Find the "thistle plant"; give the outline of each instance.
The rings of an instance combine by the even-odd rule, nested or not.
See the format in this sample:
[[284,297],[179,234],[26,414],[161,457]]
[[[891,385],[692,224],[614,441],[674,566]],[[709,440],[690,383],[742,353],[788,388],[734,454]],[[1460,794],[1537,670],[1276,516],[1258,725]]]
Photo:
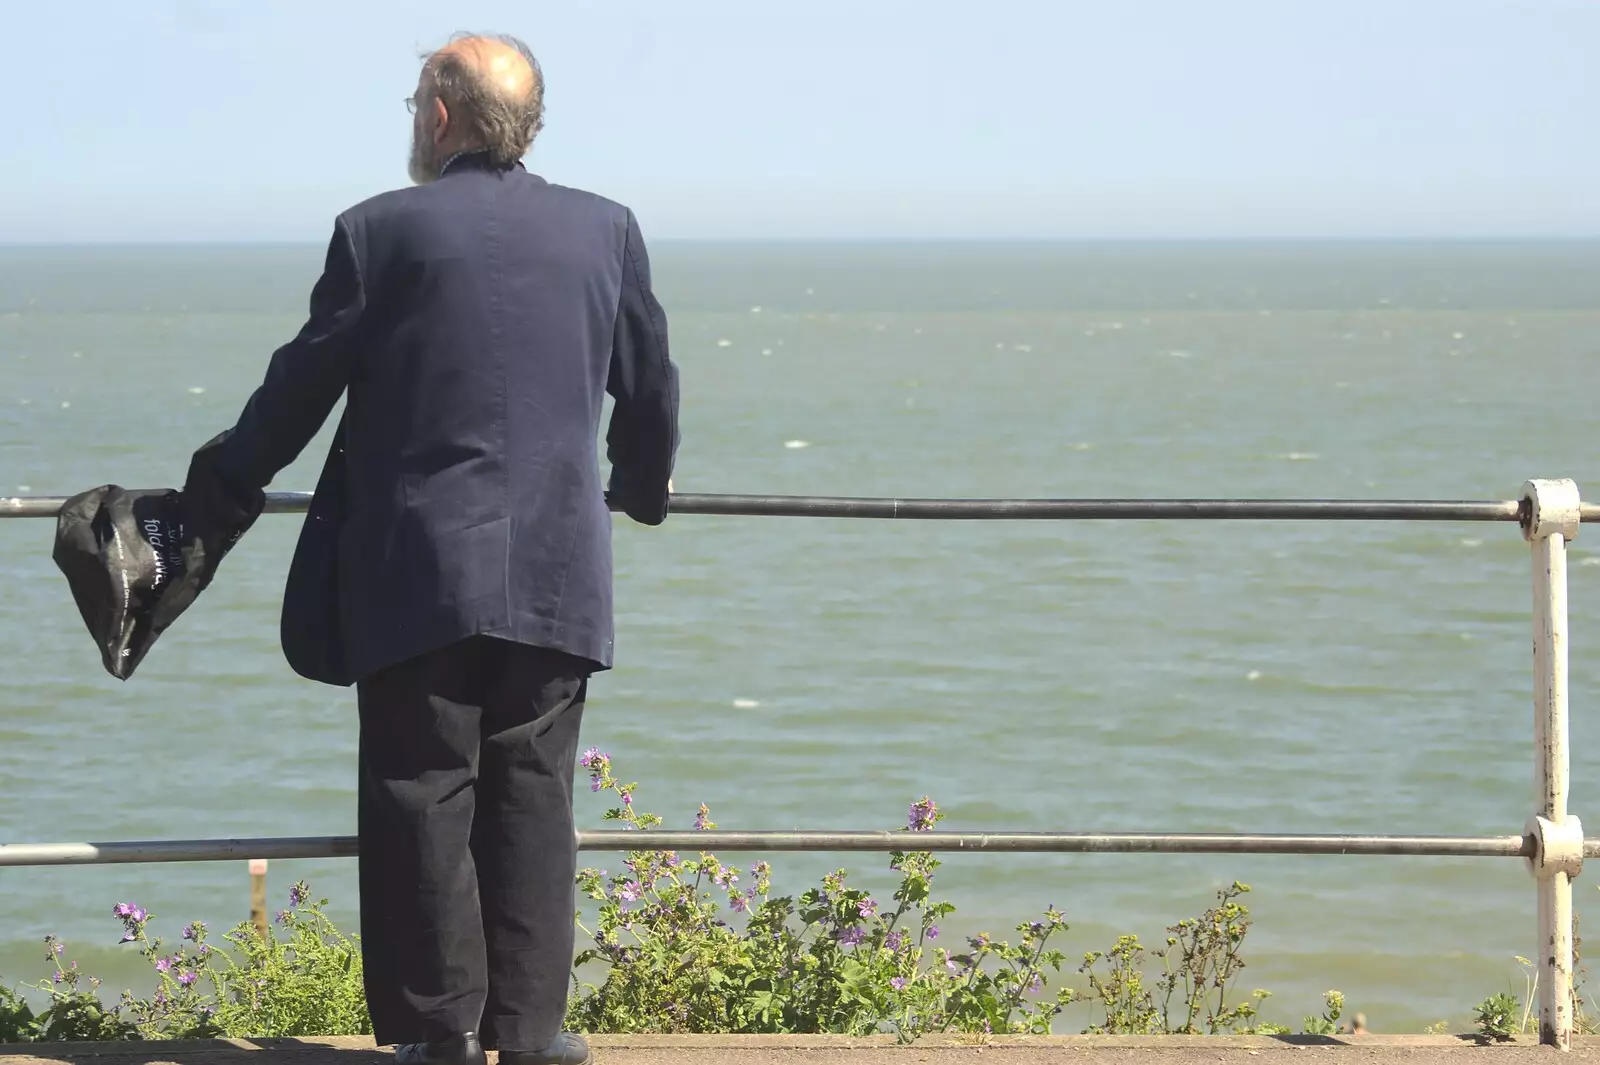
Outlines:
[[[888,857],[900,884],[885,902],[850,884],[845,870],[835,871],[798,897],[773,894],[771,864],[731,865],[706,850],[694,855],[642,850],[627,854],[618,873],[586,868],[579,873],[579,889],[599,909],[595,929],[579,926],[592,943],[577,957],[578,970],[598,966],[598,978],[585,982],[576,973],[568,1023],[590,1031],[740,1032],[869,1034],[891,1030],[907,1040],[928,1031],[1048,1032],[1051,1019],[1074,997],[1069,989],[1045,996],[1046,973],[1060,970],[1062,954],[1049,948],[1049,939],[1067,925],[1058,910],[1020,927],[1017,946],[982,935],[970,939],[964,952],[940,945],[940,924],[955,908],[931,897],[938,859],[909,845]],[[580,758],[593,791],[617,796],[605,818],[642,833],[663,823],[660,817],[636,808],[636,784],[620,782],[608,756],[593,747]],[[910,837],[932,831],[942,817],[935,802],[926,796],[910,804],[901,830]],[[715,828],[709,809],[701,804],[693,824],[700,832]]]
[[46,937],[46,957],[54,972],[32,988],[46,996],[50,1005],[36,1017],[18,997],[0,998],[0,1021],[13,1041],[46,1041],[364,1034],[371,1031],[363,996],[359,950],[322,913],[327,900],[312,902],[308,885],[300,881],[289,890],[289,905],[264,936],[250,923],[242,923],[224,937],[225,950],[211,945],[207,926],[199,920],[183,927],[178,945],[170,949],[150,931],[155,916],[136,903],[118,903],[111,912],[122,928],[120,940],[148,961],[155,988],[144,996],[125,990],[113,1005],[105,1005],[99,997],[100,980],[83,975],[76,961],[66,961],[67,944],[53,936]]

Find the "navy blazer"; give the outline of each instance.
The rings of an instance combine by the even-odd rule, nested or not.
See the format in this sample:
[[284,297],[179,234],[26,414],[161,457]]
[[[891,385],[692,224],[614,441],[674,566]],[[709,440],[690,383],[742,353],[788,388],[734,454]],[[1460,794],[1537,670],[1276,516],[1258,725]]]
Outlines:
[[666,318],[652,291],[646,248],[631,210],[598,196],[548,183],[520,167],[493,168],[484,153],[455,158],[435,183],[381,194],[339,215],[302,331],[278,351],[234,428],[197,453],[189,478],[203,470],[245,495],[259,490],[303,451],[346,391],[346,409],[300,538],[286,588],[281,632],[285,654],[295,671],[319,681],[345,685],[390,665],[480,633],[567,652],[604,669],[613,661],[611,518],[600,472],[598,439],[605,393],[616,400],[607,435],[611,501],[634,520],[652,526],[665,520],[678,434],[678,374],[668,352]]

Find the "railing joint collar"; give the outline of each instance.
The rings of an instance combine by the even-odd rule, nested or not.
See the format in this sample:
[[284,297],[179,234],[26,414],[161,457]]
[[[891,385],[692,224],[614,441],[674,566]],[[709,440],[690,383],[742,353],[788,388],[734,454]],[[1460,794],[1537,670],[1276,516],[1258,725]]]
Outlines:
[[1533,542],[1557,534],[1569,542],[1575,539],[1580,528],[1582,509],[1579,489],[1572,479],[1537,479],[1526,481],[1519,509],[1519,517],[1525,538]]
[[1532,840],[1532,854],[1524,860],[1527,870],[1537,879],[1547,879],[1563,871],[1573,880],[1580,875],[1584,859],[1585,844],[1582,824],[1577,816],[1569,814],[1559,824],[1539,815],[1530,819],[1524,834]]

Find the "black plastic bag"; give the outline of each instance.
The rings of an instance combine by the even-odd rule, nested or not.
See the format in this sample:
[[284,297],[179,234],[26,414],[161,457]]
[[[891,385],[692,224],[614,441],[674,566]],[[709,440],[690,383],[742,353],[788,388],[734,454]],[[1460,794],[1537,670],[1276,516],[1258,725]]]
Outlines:
[[59,512],[53,559],[66,578],[81,615],[101,653],[103,666],[115,678],[128,680],[158,637],[188,608],[211,581],[221,561],[260,513],[265,497],[258,491],[241,502],[210,475],[206,448],[196,455],[185,489],[129,489],[107,484],[71,497]]

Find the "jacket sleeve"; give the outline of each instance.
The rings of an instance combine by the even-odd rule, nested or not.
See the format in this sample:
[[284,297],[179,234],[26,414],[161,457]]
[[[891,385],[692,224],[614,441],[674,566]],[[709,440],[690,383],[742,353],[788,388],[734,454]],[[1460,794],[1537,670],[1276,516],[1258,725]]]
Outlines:
[[297,335],[272,355],[264,380],[248,400],[235,426],[200,450],[206,464],[242,492],[251,492],[267,486],[279,471],[293,462],[317,433],[350,381],[356,348],[355,337],[367,301],[352,237],[343,217],[337,221],[326,255],[324,270],[312,291],[308,319]]
[[647,252],[636,219],[629,210],[623,254],[622,285],[606,389],[615,400],[607,435],[607,457],[612,467],[609,489],[611,498],[634,522],[657,526],[665,520],[669,504],[669,485],[679,440],[677,420],[679,399],[678,372],[669,355],[665,314],[653,294]]

